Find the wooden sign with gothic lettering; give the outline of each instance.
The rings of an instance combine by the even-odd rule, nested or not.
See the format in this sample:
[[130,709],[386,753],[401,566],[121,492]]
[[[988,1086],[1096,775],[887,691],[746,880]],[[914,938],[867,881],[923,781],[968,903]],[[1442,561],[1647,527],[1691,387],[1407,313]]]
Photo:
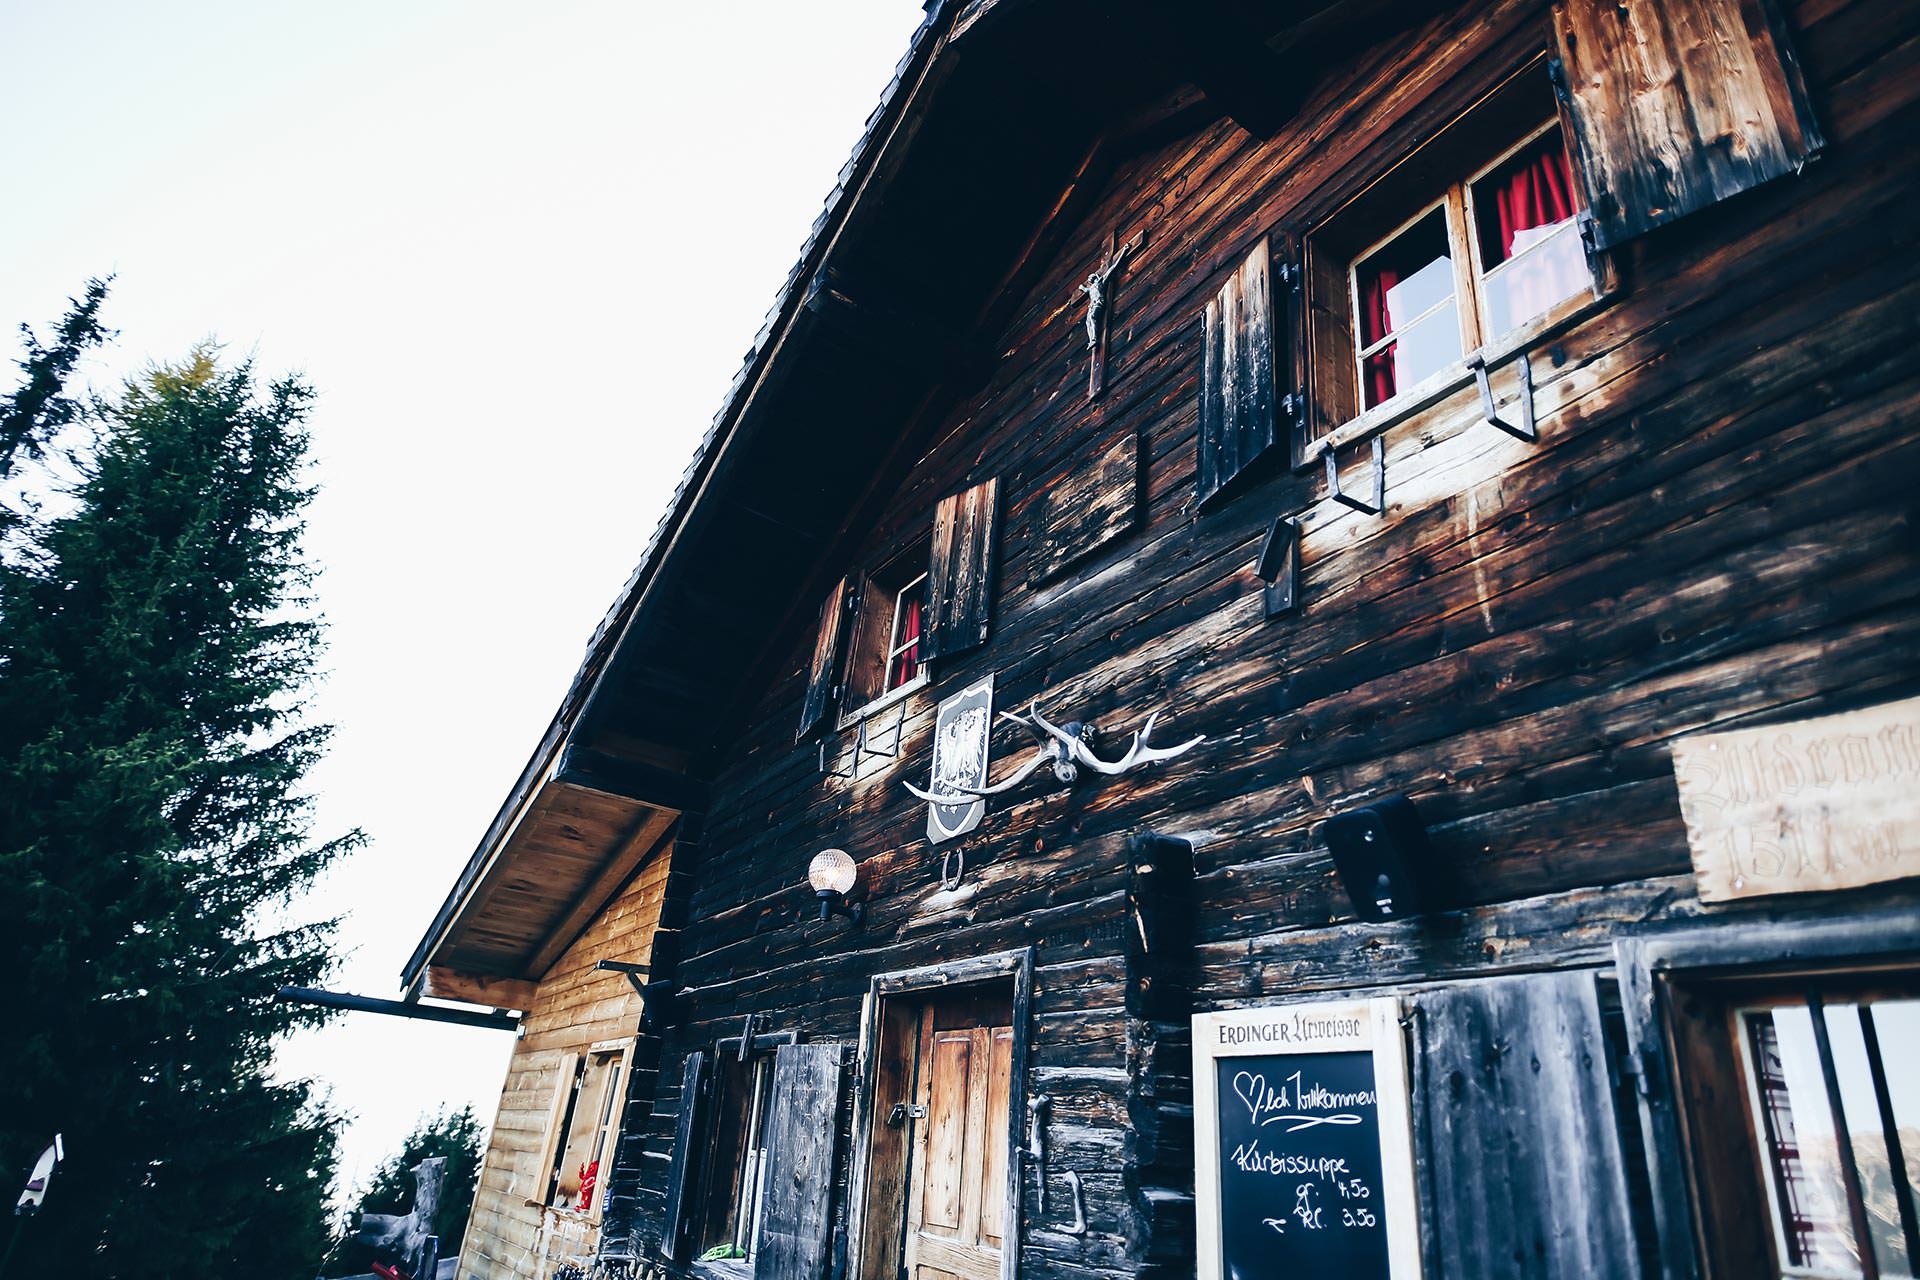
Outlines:
[[1844,889],[1920,875],[1920,697],[1851,712],[1798,722],[1682,738],[1673,745],[1673,764],[1701,900],[1711,903],[1759,896]]

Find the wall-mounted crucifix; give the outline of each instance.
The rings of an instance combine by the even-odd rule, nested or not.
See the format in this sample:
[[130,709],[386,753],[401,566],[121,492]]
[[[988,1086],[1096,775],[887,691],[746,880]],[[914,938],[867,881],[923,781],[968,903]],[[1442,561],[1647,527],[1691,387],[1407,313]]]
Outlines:
[[1109,231],[1105,261],[1077,288],[1086,298],[1085,329],[1090,356],[1089,365],[1088,400],[1099,398],[1104,389],[1114,277],[1128,256],[1142,247],[1146,232],[1140,231],[1122,245],[1118,240],[1117,233]]

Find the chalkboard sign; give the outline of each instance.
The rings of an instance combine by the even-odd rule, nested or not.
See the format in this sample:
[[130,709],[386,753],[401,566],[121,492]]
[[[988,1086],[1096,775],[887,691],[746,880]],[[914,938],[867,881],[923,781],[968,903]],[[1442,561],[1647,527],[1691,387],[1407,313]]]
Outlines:
[[1419,1273],[1418,1226],[1413,1194],[1405,1067],[1396,1000],[1284,1006],[1195,1016],[1194,1033],[1201,1280],[1241,1280],[1322,1275],[1345,1280],[1405,1280]]

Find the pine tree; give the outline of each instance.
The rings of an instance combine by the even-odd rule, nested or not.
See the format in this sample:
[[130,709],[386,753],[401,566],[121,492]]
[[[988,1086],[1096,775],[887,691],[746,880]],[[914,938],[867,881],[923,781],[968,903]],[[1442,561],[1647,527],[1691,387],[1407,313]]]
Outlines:
[[415,1180],[412,1170],[423,1159],[438,1157],[446,1159],[440,1202],[433,1226],[445,1258],[456,1254],[472,1208],[483,1152],[481,1127],[469,1105],[454,1111],[443,1110],[423,1119],[407,1137],[400,1151],[387,1159],[375,1171],[355,1206],[340,1225],[339,1244],[324,1274],[331,1277],[365,1274],[374,1260],[372,1251],[349,1242],[361,1214],[405,1214],[413,1207]]
[[[315,985],[328,967],[331,924],[290,923],[286,904],[358,836],[316,842],[300,780],[321,752],[327,729],[304,722],[301,701],[321,648],[301,546],[310,390],[292,378],[262,386],[249,363],[223,368],[206,347],[176,366],[156,368],[87,413],[95,433],[57,515],[19,529],[0,576],[0,972],[0,1166],[22,1169],[55,1130],[64,1133],[67,1158],[41,1216],[25,1234],[13,1274],[89,1277],[310,1277],[328,1245],[326,1202],[337,1125],[303,1084],[275,1083],[268,1074],[273,1040],[316,1015],[272,1000],[279,984]],[[20,421],[23,400],[72,405],[65,388],[34,385],[0,403],[0,421]]]

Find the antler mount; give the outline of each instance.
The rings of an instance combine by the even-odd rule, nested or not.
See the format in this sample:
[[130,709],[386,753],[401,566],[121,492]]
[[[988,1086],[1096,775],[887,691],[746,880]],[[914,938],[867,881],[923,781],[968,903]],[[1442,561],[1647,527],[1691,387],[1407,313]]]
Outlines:
[[1001,717],[1024,727],[1039,744],[1026,761],[1001,782],[977,788],[961,786],[942,792],[927,791],[904,779],[902,784],[915,795],[931,803],[946,806],[966,805],[984,797],[1003,793],[1017,787],[1045,764],[1063,786],[1077,782],[1082,768],[1101,775],[1118,776],[1144,766],[1178,758],[1205,741],[1203,734],[1171,747],[1156,747],[1148,741],[1160,713],[1150,714],[1141,729],[1135,732],[1127,751],[1117,760],[1106,760],[1095,754],[1092,745],[1100,733],[1093,722],[1071,721],[1057,726],[1042,716],[1035,701],[1024,716],[1002,711]]

